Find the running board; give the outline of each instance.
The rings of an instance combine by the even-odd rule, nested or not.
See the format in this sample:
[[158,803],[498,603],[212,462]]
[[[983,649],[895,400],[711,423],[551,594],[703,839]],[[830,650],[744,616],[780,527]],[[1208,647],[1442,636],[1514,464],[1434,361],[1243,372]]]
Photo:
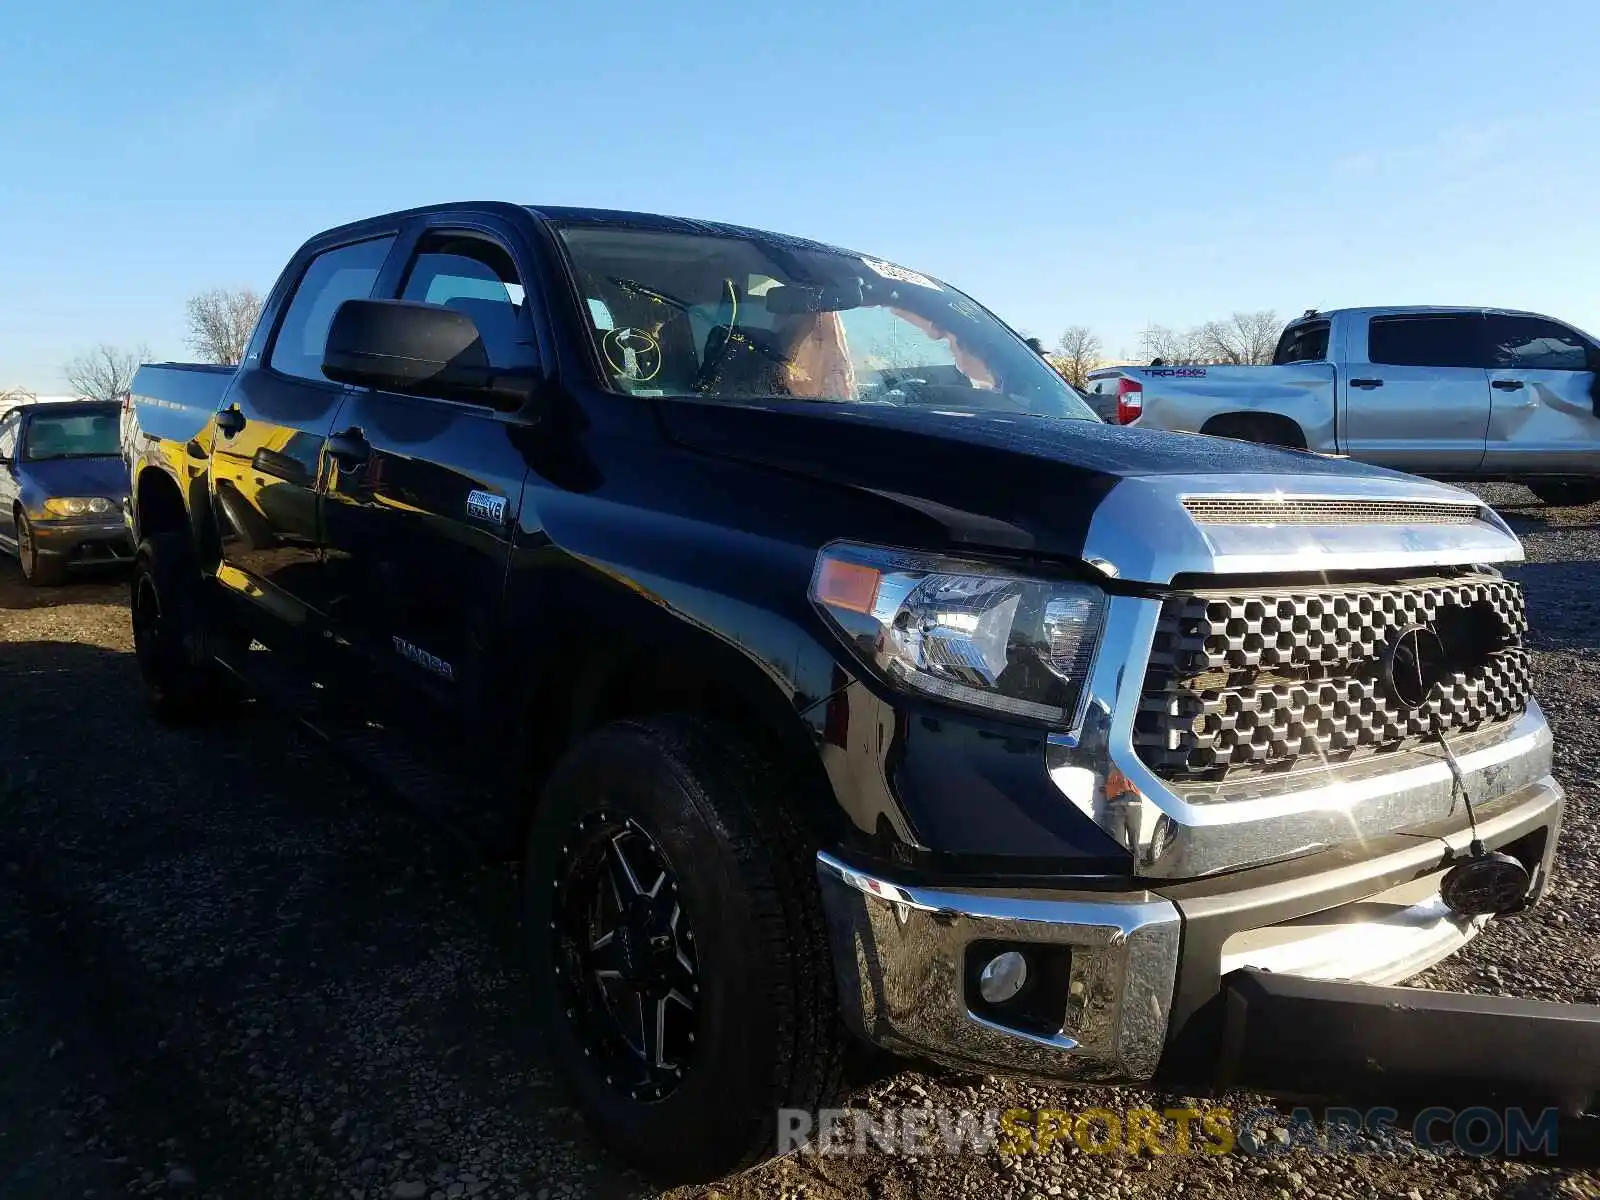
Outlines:
[[504,832],[491,816],[472,803],[469,792],[457,777],[413,753],[401,736],[366,723],[339,702],[337,695],[305,680],[302,675],[279,664],[275,653],[262,645],[237,656],[218,656],[218,664],[241,681],[245,689],[282,715],[299,723],[331,745],[346,767],[377,782],[406,803],[416,815],[450,836],[475,858],[482,858],[488,848],[504,842]]

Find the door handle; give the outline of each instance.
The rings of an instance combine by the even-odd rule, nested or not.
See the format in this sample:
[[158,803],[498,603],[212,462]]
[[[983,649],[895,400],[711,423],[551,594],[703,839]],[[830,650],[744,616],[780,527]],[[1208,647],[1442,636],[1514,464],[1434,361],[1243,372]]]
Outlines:
[[1348,381],[1351,387],[1369,390],[1383,386],[1383,380],[1378,378],[1354,378]]
[[371,447],[360,427],[352,427],[342,432],[331,436],[327,443],[327,453],[334,459],[341,469],[352,470],[364,464],[370,456]]
[[226,438],[232,438],[242,431],[246,424],[246,418],[237,405],[233,405],[217,412],[214,419],[216,429]]
[[1524,387],[1524,382],[1520,380],[1514,380],[1498,379],[1490,382],[1492,387],[1499,390],[1511,391],[1518,390]]

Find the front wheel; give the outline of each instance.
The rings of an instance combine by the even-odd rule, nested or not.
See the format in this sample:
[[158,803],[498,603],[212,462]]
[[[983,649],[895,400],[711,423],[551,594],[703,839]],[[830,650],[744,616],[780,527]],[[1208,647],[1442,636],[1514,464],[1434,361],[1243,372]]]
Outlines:
[[619,1155],[661,1182],[702,1182],[726,1176],[775,1153],[779,1108],[816,1110],[834,1101],[841,1087],[846,1036],[839,1021],[811,845],[795,819],[786,776],[737,730],[686,717],[662,717],[605,726],[574,747],[552,773],[532,825],[525,874],[525,914],[537,1015],[551,1039],[553,1059],[594,1129]]
[[30,586],[56,586],[65,582],[66,574],[65,564],[57,559],[41,557],[33,530],[27,516],[19,510],[15,515],[15,527],[19,562],[24,580]]

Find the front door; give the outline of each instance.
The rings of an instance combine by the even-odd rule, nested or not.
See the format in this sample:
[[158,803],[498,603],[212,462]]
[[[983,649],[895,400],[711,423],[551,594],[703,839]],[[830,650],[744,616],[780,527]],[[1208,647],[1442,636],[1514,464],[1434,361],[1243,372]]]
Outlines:
[[[524,452],[531,429],[521,418],[485,406],[353,387],[337,419],[324,502],[330,608],[337,643],[350,649],[372,695],[394,699],[409,711],[390,714],[393,720],[427,722],[436,737],[439,719],[470,734],[484,724],[473,719],[491,673],[512,536],[528,468]],[[521,275],[503,239],[481,231],[423,230],[401,278],[399,298],[455,307],[473,317],[493,367],[534,367],[537,357]]]
[[326,607],[318,507],[319,482],[325,468],[324,447],[346,390],[321,372],[323,349],[334,312],[345,299],[370,297],[394,239],[391,235],[326,249],[311,258],[283,309],[283,314],[261,364],[247,363],[229,389],[214,420],[211,463],[212,504],[221,538],[220,584],[235,598],[252,631],[270,646],[278,633],[317,626]]
[[1540,475],[1549,474],[1600,477],[1600,407],[1593,368],[1600,353],[1583,335],[1554,321],[1537,316],[1490,314],[1487,319],[1492,366],[1489,372],[1492,407],[1484,469],[1492,473]]
[[1408,313],[1370,318],[1365,338],[1351,338],[1344,370],[1346,452],[1359,460],[1423,474],[1473,475],[1483,463],[1490,405],[1481,313]]

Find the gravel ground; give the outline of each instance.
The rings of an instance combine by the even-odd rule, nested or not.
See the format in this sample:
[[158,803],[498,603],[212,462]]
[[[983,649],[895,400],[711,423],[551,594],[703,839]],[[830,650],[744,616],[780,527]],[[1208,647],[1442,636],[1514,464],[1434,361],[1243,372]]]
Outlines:
[[[507,869],[480,864],[341,765],[337,754],[264,712],[201,733],[162,731],[145,716],[136,688],[122,582],[82,583],[51,593],[26,590],[9,560],[0,563],[0,1061],[0,1194],[8,1199],[128,1196],[549,1199],[657,1194],[611,1161],[587,1135],[552,1079],[518,979],[514,886]],[[1571,794],[1567,828],[1549,898],[1535,914],[1497,926],[1419,982],[1428,986],[1600,1004],[1600,783],[1590,751],[1600,729],[1600,509],[1548,511],[1517,488],[1485,491],[1526,537],[1539,695],[1557,731],[1557,771]],[[883,1155],[792,1159],[683,1197],[933,1200],[960,1197],[1202,1196],[1600,1197],[1600,1174],[1539,1164],[1410,1154],[1360,1157],[1094,1157],[1073,1149],[1021,1160],[991,1152],[933,1159]],[[1015,1082],[906,1073],[870,1086],[856,1104],[991,1108],[1145,1104],[1171,1108],[1174,1097],[1054,1089]]]

